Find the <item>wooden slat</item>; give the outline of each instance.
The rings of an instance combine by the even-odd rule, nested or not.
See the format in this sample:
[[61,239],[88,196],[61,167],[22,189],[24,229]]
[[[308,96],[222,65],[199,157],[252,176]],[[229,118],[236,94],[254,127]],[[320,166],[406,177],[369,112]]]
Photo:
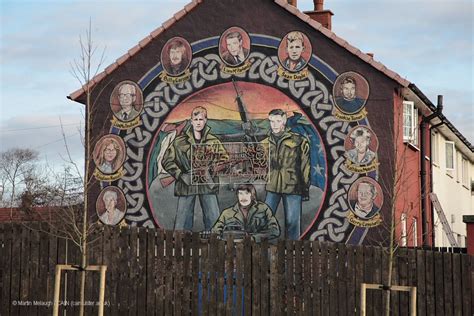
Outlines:
[[339,304],[338,300],[337,285],[336,270],[338,263],[336,243],[328,243],[328,275],[329,297],[329,307],[330,315],[339,315],[338,310]]
[[461,255],[457,253],[452,255],[452,265],[453,287],[453,315],[459,316],[462,315],[462,285],[461,262]]
[[304,241],[303,249],[304,253],[303,262],[304,267],[303,270],[303,289],[304,311],[304,315],[307,316],[311,315],[312,309],[313,300],[311,296],[314,288],[313,280],[311,274],[312,263],[311,244],[309,241]]
[[356,297],[355,302],[357,308],[356,313],[356,315],[360,315],[360,289],[361,283],[365,282],[364,281],[364,269],[362,268],[364,264],[364,248],[361,246],[356,246],[355,249],[355,299]]
[[[373,263],[374,251],[374,247],[370,246],[371,247],[365,247],[363,251],[364,251],[364,262],[363,267],[364,268],[360,267],[364,272],[363,282],[371,284],[374,283],[374,270],[375,268]],[[371,290],[366,291],[366,309],[367,315],[371,316],[374,315],[374,299],[375,291]]]
[[285,273],[286,293],[287,293],[286,300],[286,315],[295,315],[295,297],[294,274],[294,245],[296,243],[292,240],[286,240],[286,269]]
[[445,315],[453,315],[454,312],[453,307],[453,287],[452,254],[450,253],[443,253],[443,267],[444,295]]
[[295,284],[295,313],[300,316],[303,312],[303,308],[302,306],[303,300],[303,289],[304,289],[302,276],[303,272],[303,259],[302,255],[303,247],[303,242],[297,239],[294,243],[295,253],[294,258],[294,270],[295,276],[294,280]]
[[155,267],[156,263],[155,248],[155,238],[156,230],[152,229],[147,231],[146,238],[146,249],[146,306],[145,304],[146,311],[146,315],[154,315],[156,307],[156,303],[155,296],[154,292],[157,287],[156,281]]
[[[41,235],[39,231],[40,227],[38,224],[33,224],[32,226],[31,239],[32,237],[31,246],[30,273],[30,292],[29,301],[45,301],[43,297],[44,288],[40,288],[41,280],[46,278],[46,275],[40,274],[41,258]],[[36,315],[41,312],[40,309],[40,305],[35,305],[30,315]]]
[[434,258],[434,252],[430,251],[426,251],[425,253],[426,289],[426,314],[432,316],[430,315],[435,315],[436,311],[435,304],[435,281]]
[[285,311],[286,311],[285,306],[285,302],[288,299],[285,292],[285,284],[286,286],[285,279],[285,247],[286,249],[285,241],[279,240],[277,246],[277,254],[278,252],[277,261],[277,277],[278,291],[277,295],[278,299],[275,303],[276,305],[276,311],[277,311],[276,315],[284,315]]
[[317,241],[313,241],[311,246],[312,250],[312,265],[313,287],[313,293],[312,291],[313,298],[312,311],[312,315],[321,315],[322,299],[322,294],[321,290],[322,286],[321,271],[321,252],[320,243]]
[[346,292],[347,296],[345,301],[347,308],[347,315],[354,315],[356,312],[356,307],[357,303],[355,299],[356,293],[356,289],[357,291],[355,280],[355,259],[354,250],[355,252],[354,246],[349,244],[350,245],[346,245],[347,261],[347,273],[346,282],[347,288]]
[[107,241],[104,256],[106,266],[107,264],[106,283],[106,292],[105,301],[109,303],[109,305],[105,307],[106,314],[114,315],[118,315],[118,308],[117,293],[121,286],[119,283],[119,269],[118,265],[119,251],[120,251],[119,246],[120,241],[119,238],[120,230],[117,228],[110,228],[106,230],[107,233],[105,237]]
[[191,260],[192,270],[192,286],[191,291],[192,297],[190,298],[191,302],[191,308],[192,312],[191,315],[198,315],[199,311],[198,304],[199,300],[203,298],[199,296],[199,286],[200,288],[199,279],[199,274],[202,270],[200,263],[200,259],[199,250],[200,244],[199,233],[195,232],[192,235],[192,256]]
[[444,308],[445,306],[444,302],[445,298],[444,296],[445,292],[444,293],[443,262],[443,254],[439,252],[434,252],[434,274],[435,278],[434,282],[435,288],[435,301],[436,315],[446,315]]
[[[31,252],[30,237],[30,229],[26,227],[22,227],[21,236],[21,246],[20,269],[20,301],[29,303],[29,270],[30,256]],[[27,305],[18,307],[21,314],[27,314],[32,313],[32,305],[27,304]]]
[[[372,282],[376,284],[382,284],[382,268],[383,270],[382,263],[383,249],[379,247],[375,247],[373,255],[373,268],[374,266]],[[377,290],[373,292],[373,311],[374,315],[383,315],[383,291]]]
[[[396,291],[391,291],[390,296],[391,294],[391,315],[396,316],[400,315],[400,293]],[[398,255],[396,251],[395,253],[393,261],[392,281],[392,285],[398,285],[400,276],[399,275],[399,264]]]
[[11,272],[10,299],[11,311],[10,311],[12,315],[18,315],[20,312],[20,306],[17,304],[13,304],[13,301],[19,302],[20,298],[20,288],[21,268],[20,264],[21,254],[21,239],[17,236],[21,236],[22,230],[20,225],[14,225],[13,230],[13,236],[14,236],[12,248],[12,259]]
[[251,276],[252,262],[251,258],[252,254],[252,246],[251,241],[249,236],[246,236],[243,241],[244,247],[244,256],[243,261],[244,265],[244,306],[243,306],[245,314],[251,314],[252,294],[252,290],[251,285],[252,287]]
[[217,304],[216,315],[225,315],[224,289],[225,283],[225,242],[219,239],[217,246],[217,271],[216,269],[217,275]]
[[216,315],[217,295],[217,283],[216,276],[218,260],[218,249],[217,236],[213,234],[209,240],[210,244],[209,251],[209,269],[208,273],[209,277],[209,307],[208,307],[210,315]]
[[261,244],[260,259],[261,260],[260,267],[261,292],[261,315],[268,315],[270,312],[270,306],[271,304],[269,292],[270,286],[270,278],[269,271],[270,267],[269,254],[269,246],[268,241],[264,240]]
[[183,292],[182,305],[182,315],[191,315],[191,305],[190,300],[192,285],[192,274],[193,272],[191,264],[192,237],[190,233],[186,232],[183,235],[183,284],[182,288]]
[[164,272],[165,276],[165,286],[164,293],[165,297],[164,306],[164,315],[172,315],[173,311],[173,281],[174,273],[172,253],[173,253],[173,231],[166,231],[165,234],[165,268]]
[[260,315],[261,299],[260,294],[261,296],[261,278],[260,280],[261,274],[260,268],[261,260],[260,256],[261,254],[261,248],[259,244],[252,242],[252,270],[251,279],[252,285],[251,283],[252,289],[252,302],[251,307],[252,315]]
[[472,295],[474,288],[473,281],[474,283],[474,274],[473,276],[474,269],[474,265],[472,265],[471,256],[463,254],[461,257],[461,270],[462,294],[461,294],[463,302],[463,315],[471,315],[474,311],[473,305],[474,303],[474,299],[472,299]]
[[134,258],[128,257],[132,255],[130,251],[129,246],[130,228],[126,227],[120,231],[119,246],[120,251],[117,252],[118,256],[118,264],[117,269],[119,270],[118,287],[118,293],[117,302],[119,305],[118,309],[120,315],[128,315],[128,297],[130,290],[131,292],[130,286],[131,278],[129,265],[131,260]]
[[182,243],[183,233],[182,231],[174,231],[173,235],[174,237],[174,241],[173,272],[174,277],[173,288],[173,315],[181,315],[182,310],[181,310],[183,303],[182,304],[183,292],[182,293],[183,285],[183,280],[182,282],[183,270]]
[[165,251],[164,247],[165,241],[165,230],[159,229],[155,237],[156,251],[156,261],[157,263],[155,272],[156,284],[157,284],[155,300],[156,304],[156,315],[163,316],[165,311],[165,276],[166,272],[165,261]]
[[225,262],[226,284],[226,308],[225,315],[232,315],[233,307],[234,283],[234,259],[235,253],[234,242],[233,238],[229,236],[226,241],[226,255]]
[[[399,285],[406,286],[408,282],[408,275],[407,252],[407,248],[400,248],[397,254],[398,267],[399,275],[399,282],[393,285]],[[397,292],[398,294],[400,304],[399,305],[399,311],[401,315],[407,315],[409,312],[409,294],[406,292]]]
[[4,245],[1,249],[0,257],[2,264],[0,267],[2,270],[2,287],[0,290],[1,292],[0,309],[2,315],[10,315],[10,311],[12,307],[12,301],[10,289],[10,286],[12,278],[12,266],[13,262],[12,249],[14,243],[13,240],[14,233],[12,224],[5,223],[7,224],[2,224],[3,232],[3,241]]
[[54,290],[55,274],[55,270],[58,258],[58,253],[57,255],[58,249],[57,238],[52,235],[48,235],[48,248],[49,246],[48,255],[48,259],[47,263],[48,267],[48,276],[46,288],[47,292],[47,300],[52,302],[54,298]]
[[138,230],[137,234],[138,240],[138,253],[139,257],[137,263],[137,299],[136,303],[138,315],[145,315],[147,302],[146,301],[147,297],[146,284],[146,278],[147,256],[147,245],[146,247],[147,239],[147,229],[142,227]]
[[240,242],[236,244],[236,256],[235,271],[236,279],[235,281],[236,285],[235,289],[236,293],[236,300],[235,315],[245,315],[243,310],[244,306],[243,301],[244,297],[243,294],[244,284],[243,280],[244,272],[244,260],[245,262],[244,253],[244,243]]
[[416,252],[416,264],[417,280],[416,284],[417,288],[417,315],[422,316],[427,316],[426,305],[426,292],[427,294],[426,287],[425,262],[426,258],[425,257],[425,252],[419,249]]
[[320,245],[320,275],[321,297],[321,311],[322,315],[329,315],[329,285],[328,281],[329,276],[328,257],[328,243],[322,242]]

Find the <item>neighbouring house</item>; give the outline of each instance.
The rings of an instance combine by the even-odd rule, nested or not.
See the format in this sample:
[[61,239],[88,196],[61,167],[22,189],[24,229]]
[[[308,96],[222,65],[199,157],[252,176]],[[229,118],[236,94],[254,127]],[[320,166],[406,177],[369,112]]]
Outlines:
[[434,208],[434,234],[435,246],[440,247],[466,247],[466,242],[467,232],[466,225],[463,221],[463,216],[474,215],[474,187],[473,183],[474,167],[474,148],[451,123],[443,117],[431,127],[432,150],[431,156],[433,183],[433,191],[436,195],[440,206],[445,216],[447,225],[443,225],[444,219],[438,215],[438,212]]
[[[373,54],[364,53],[331,31],[332,11],[324,9],[322,1],[315,1],[314,11],[300,13],[294,1],[272,0],[241,0],[237,1],[204,0],[191,2],[80,89],[70,94],[70,100],[85,104],[90,90],[91,140],[89,144],[91,185],[88,195],[89,207],[103,223],[114,225],[125,219],[128,225],[180,230],[209,231],[219,223],[219,231],[263,237],[318,240],[356,244],[387,245],[392,215],[399,243],[408,246],[433,245],[432,174],[430,158],[432,126],[441,119],[450,126],[442,111],[442,101],[436,106],[413,84],[374,59]],[[472,146],[464,140],[464,155],[472,161]]]

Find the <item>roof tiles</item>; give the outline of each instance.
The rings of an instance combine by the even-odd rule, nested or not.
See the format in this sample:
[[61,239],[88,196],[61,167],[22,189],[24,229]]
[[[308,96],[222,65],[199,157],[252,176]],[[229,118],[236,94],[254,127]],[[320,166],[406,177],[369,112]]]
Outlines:
[[[320,32],[340,46],[344,48],[361,59],[405,87],[409,86],[410,82],[400,77],[396,72],[392,71],[363,52],[353,46],[330,30],[324,27],[318,22],[312,19],[306,14],[302,12],[295,7],[291,5],[286,1],[282,0],[274,0],[274,2],[284,8],[304,22]],[[189,12],[204,0],[193,0],[171,18],[164,22],[161,27],[157,28],[130,50],[105,69],[105,73],[108,74],[112,73],[117,67],[125,62],[132,56],[139,52],[141,48],[145,47],[153,38],[155,38],[165,30],[170,28],[175,22],[181,19]],[[81,96],[84,92],[84,88],[82,88],[70,94],[69,98],[75,100]],[[106,76],[101,74],[101,76],[96,76],[91,80],[91,84],[96,84]]]

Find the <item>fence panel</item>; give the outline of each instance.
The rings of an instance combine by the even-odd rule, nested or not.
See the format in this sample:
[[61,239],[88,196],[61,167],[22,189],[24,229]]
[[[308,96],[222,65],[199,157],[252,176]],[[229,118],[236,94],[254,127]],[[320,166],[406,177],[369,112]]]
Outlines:
[[[112,228],[106,227],[94,245],[89,247],[89,264],[107,264],[105,313],[113,315],[283,315],[345,315],[360,314],[360,283],[384,283],[387,279],[388,254],[382,248],[304,241],[279,241],[276,246],[265,242],[258,244],[245,237],[243,241],[219,240],[213,235],[208,239],[201,239],[198,233],[187,233],[137,228]],[[0,225],[0,253],[1,315],[42,315],[51,313],[52,306],[37,302],[53,302],[55,264],[80,264],[81,257],[78,247],[69,241],[38,231],[19,225]],[[473,258],[465,254],[436,252],[428,250],[402,248],[395,254],[392,279],[392,285],[417,286],[417,315],[472,315]],[[61,286],[61,300],[69,304],[62,304],[60,311],[76,314],[79,308],[70,303],[79,301],[80,271],[63,272]],[[86,280],[86,300],[95,303],[86,307],[86,314],[96,314],[99,288],[99,272],[88,272]],[[383,313],[385,292],[370,289],[367,293],[367,315],[379,315]],[[407,315],[410,305],[408,293],[391,292],[392,315]]]

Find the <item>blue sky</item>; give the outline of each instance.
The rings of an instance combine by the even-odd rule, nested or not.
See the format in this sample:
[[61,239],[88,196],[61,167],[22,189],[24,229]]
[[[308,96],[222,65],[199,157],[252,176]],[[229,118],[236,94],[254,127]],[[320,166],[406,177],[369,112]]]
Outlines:
[[[189,2],[180,0],[114,1],[110,0],[94,1],[43,1],[1,0],[0,49],[0,87],[1,91],[0,108],[0,146],[2,151],[11,147],[22,146],[39,150],[42,158],[54,165],[62,164],[61,158],[65,153],[60,126],[60,117],[75,160],[80,161],[83,155],[79,129],[83,121],[82,106],[65,98],[81,86],[70,73],[70,63],[79,55],[78,37],[85,32],[90,16],[93,27],[93,38],[98,46],[106,49],[105,60],[102,70],[122,55]],[[326,0],[325,7],[333,11],[333,32],[365,52],[373,52],[376,59],[415,84],[435,103],[437,94],[444,95],[444,113],[470,142],[474,143],[473,26],[474,13],[472,0]],[[313,0],[298,0],[298,8],[302,11],[313,9]]]

